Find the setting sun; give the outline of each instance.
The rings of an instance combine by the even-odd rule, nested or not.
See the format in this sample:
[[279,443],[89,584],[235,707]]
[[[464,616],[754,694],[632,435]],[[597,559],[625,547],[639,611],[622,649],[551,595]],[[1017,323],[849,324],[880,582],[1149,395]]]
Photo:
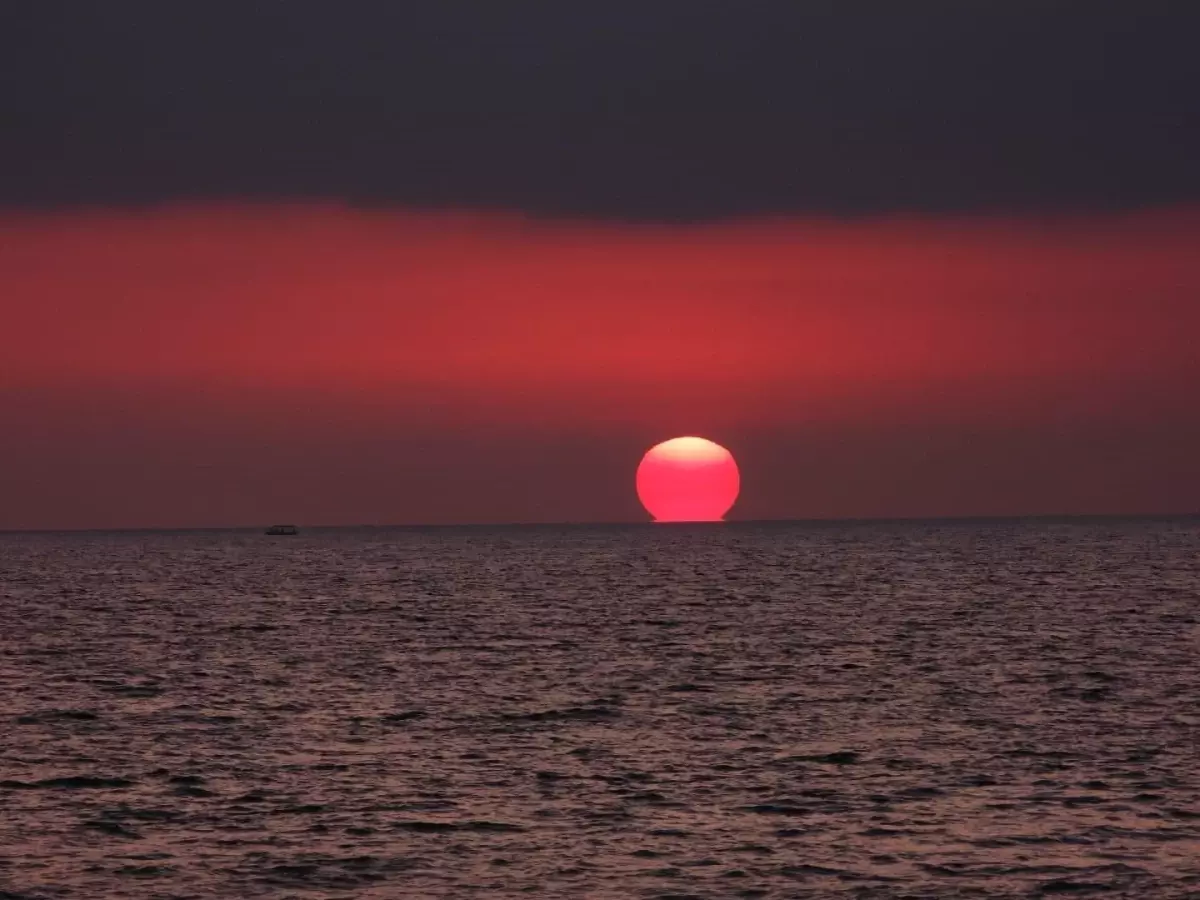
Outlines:
[[658,522],[720,521],[738,497],[740,481],[738,467],[732,455],[726,448],[704,438],[688,436],[675,438],[656,445],[645,454],[637,470],[636,485],[639,498],[646,509]]

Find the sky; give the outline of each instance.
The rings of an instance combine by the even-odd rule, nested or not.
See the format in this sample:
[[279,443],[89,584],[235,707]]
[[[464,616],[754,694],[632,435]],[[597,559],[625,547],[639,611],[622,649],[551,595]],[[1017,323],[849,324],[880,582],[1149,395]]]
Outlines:
[[642,452],[669,436],[699,433],[729,446],[742,468],[742,494],[732,519],[1200,512],[1200,352],[1200,166],[1200,62],[1190,46],[1200,9],[1188,3],[939,2],[495,4],[478,2],[394,3],[46,3],[21,8],[0,31],[0,529],[644,520],[632,482]]

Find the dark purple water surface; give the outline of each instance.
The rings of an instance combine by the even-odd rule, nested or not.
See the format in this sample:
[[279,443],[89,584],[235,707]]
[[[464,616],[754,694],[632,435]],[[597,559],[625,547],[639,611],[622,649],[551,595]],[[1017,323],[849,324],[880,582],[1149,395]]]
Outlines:
[[1200,897],[1200,521],[1167,522],[985,523],[309,531],[294,539],[239,532],[0,536],[0,897],[843,897]]

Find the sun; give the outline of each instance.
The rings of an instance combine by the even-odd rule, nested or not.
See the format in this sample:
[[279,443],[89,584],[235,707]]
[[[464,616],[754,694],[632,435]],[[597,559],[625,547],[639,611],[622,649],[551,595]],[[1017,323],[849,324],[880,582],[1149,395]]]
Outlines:
[[658,522],[687,522],[720,521],[736,500],[740,486],[739,470],[731,453],[724,447],[702,437],[686,436],[664,441],[651,448],[644,456],[637,470],[636,487],[639,498],[645,508]]

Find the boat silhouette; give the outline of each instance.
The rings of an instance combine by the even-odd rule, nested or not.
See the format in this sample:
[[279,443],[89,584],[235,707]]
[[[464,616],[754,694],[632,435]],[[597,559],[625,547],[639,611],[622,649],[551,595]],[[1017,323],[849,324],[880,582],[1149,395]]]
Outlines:
[[294,525],[273,525],[266,529],[265,534],[275,536],[292,536],[298,534],[298,528]]

